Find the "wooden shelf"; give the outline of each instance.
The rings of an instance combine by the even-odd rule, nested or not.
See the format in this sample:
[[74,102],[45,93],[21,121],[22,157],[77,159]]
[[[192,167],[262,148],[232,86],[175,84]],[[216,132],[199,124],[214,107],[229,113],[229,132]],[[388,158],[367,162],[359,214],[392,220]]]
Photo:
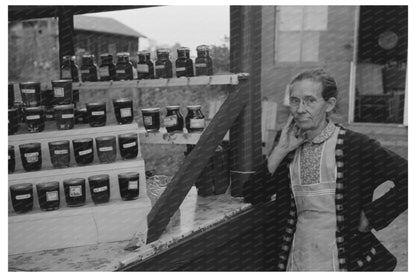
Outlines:
[[196,144],[203,132],[195,133],[188,133],[185,128],[182,133],[174,133],[168,134],[165,128],[160,128],[159,132],[146,132],[144,128],[140,128],[139,133],[140,143],[153,144]]

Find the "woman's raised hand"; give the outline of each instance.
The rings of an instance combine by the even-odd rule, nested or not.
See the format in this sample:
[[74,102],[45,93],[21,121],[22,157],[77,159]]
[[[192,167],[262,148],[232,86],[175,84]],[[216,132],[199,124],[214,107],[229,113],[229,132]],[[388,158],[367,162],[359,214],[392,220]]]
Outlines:
[[305,133],[301,132],[303,131],[297,127],[294,121],[294,119],[293,115],[289,115],[288,121],[282,130],[282,132],[278,143],[276,147],[278,149],[277,150],[281,151],[286,154],[296,149],[297,148],[304,142],[305,138]]

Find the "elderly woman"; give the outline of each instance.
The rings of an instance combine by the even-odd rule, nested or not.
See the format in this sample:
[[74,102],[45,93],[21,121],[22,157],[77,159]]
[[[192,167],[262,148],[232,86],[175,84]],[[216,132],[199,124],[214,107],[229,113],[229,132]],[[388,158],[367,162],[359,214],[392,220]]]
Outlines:
[[[366,136],[346,129],[332,122],[328,115],[335,109],[337,98],[337,88],[335,80],[321,68],[300,73],[290,82],[290,115],[287,123],[277,138],[277,142],[268,158],[244,186],[244,198],[254,204],[269,201],[272,195],[276,194],[276,207],[278,214],[278,270],[297,271],[382,271],[393,270],[396,265],[396,259],[377,239],[372,233],[371,229],[380,230],[388,225],[407,208],[407,161]],[[392,181],[395,186],[384,195],[373,202],[373,191],[385,181]]]

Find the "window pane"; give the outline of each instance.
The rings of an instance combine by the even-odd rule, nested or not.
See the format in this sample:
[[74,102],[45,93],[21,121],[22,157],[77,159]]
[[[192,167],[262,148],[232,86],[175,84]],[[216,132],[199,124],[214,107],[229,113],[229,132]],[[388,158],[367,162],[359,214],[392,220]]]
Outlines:
[[327,30],[327,26],[328,8],[327,6],[305,6],[304,15],[304,30],[312,30],[316,31],[323,30]]
[[312,32],[303,32],[302,47],[302,56],[301,60],[304,61],[318,61],[319,57],[319,43],[320,33],[316,31]]
[[303,12],[303,7],[301,6],[282,6],[280,7],[279,24],[279,30],[282,31],[295,31],[302,30]]
[[280,32],[279,34],[276,52],[277,52],[277,61],[284,62],[296,62],[300,60],[300,48],[301,36],[300,32]]

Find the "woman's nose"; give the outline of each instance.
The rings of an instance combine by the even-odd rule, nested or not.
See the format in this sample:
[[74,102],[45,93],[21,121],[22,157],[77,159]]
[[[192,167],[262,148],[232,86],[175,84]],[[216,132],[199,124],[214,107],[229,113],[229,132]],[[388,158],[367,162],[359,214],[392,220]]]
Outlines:
[[298,107],[297,111],[298,113],[302,113],[306,112],[306,108],[304,103],[305,102],[301,100]]

